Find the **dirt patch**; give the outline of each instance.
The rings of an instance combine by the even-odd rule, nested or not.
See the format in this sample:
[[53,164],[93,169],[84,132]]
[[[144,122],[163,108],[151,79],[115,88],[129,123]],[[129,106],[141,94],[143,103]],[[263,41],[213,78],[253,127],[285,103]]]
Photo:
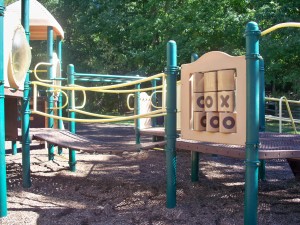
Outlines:
[[[98,154],[87,154],[81,151],[77,155],[77,172],[68,172],[68,152],[65,148],[63,156],[56,156],[54,161],[48,161],[47,151],[35,142],[31,151],[31,167],[32,187],[27,189],[22,188],[21,152],[16,155],[7,154],[6,159],[7,163],[8,205],[9,212],[7,217],[1,219],[1,224],[13,225],[32,224],[46,225],[59,224],[69,225],[150,224],[202,224],[208,225],[212,224],[221,225],[243,224],[244,176],[244,161],[232,159],[202,154],[200,164],[201,170],[199,182],[193,184],[190,180],[190,152],[184,151],[177,151],[177,207],[173,209],[165,208],[166,194],[165,155],[163,151],[154,150],[137,153],[122,152],[118,155]],[[259,183],[259,224],[268,224],[272,225],[281,224],[300,224],[300,185],[294,178],[286,160],[268,160],[267,165],[267,181]],[[102,141],[117,142],[134,142],[134,130],[131,126],[82,124],[77,129],[79,134]]]

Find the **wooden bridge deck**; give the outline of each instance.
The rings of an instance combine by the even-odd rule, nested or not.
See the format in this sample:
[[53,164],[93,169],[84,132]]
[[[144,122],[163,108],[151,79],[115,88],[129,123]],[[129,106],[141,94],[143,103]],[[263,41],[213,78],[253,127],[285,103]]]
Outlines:
[[80,150],[88,152],[101,152],[120,153],[124,151],[136,151],[140,149],[148,149],[156,147],[162,146],[166,143],[164,141],[160,142],[154,142],[146,143],[139,145],[133,144],[129,142],[125,143],[111,143],[103,142],[92,139],[87,138],[80,135],[74,134],[66,130],[62,130],[47,128],[37,128],[35,129],[30,129],[30,133],[33,140],[39,140],[46,141],[51,144],[62,147],[76,150]]

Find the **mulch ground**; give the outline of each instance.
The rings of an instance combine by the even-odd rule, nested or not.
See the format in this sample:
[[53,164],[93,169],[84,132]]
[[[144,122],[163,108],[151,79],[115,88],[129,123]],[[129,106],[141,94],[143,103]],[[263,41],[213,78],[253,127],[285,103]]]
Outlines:
[[[201,155],[200,165],[201,169],[199,182],[193,184],[190,180],[190,152],[184,151],[177,151],[177,207],[173,209],[165,208],[166,194],[165,155],[161,150],[143,151],[139,153],[125,152],[116,155],[79,152],[77,154],[77,172],[69,172],[68,167],[68,152],[65,148],[63,156],[56,156],[54,161],[48,161],[47,150],[37,143],[32,143],[31,158],[31,173],[32,187],[27,189],[22,188],[22,154],[11,155],[9,143],[6,157],[7,167],[8,209],[8,216],[0,220],[1,224],[14,225],[32,224],[45,225],[59,224],[70,225],[150,224],[187,224],[224,225],[243,224],[244,180],[244,161],[208,155]],[[266,181],[259,183],[259,207],[258,218],[259,224],[285,224],[292,225],[300,224],[300,183],[295,180],[286,160],[268,160],[267,165]],[[125,143],[134,142],[134,131],[132,126],[99,124],[84,124],[77,127],[78,133],[85,136],[99,141]]]

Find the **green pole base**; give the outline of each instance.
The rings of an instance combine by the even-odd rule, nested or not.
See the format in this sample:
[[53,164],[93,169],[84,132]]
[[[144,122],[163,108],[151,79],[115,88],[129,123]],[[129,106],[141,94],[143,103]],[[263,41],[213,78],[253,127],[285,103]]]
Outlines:
[[198,182],[199,180],[199,153],[197,152],[191,152],[191,181],[194,182]]
[[72,149],[69,149],[69,168],[70,166],[69,170],[73,172],[77,171],[76,170],[76,162],[77,164],[76,159],[76,151]]
[[11,142],[12,146],[12,155],[16,155],[17,153],[17,142],[15,141],[13,141]]
[[49,143],[48,150],[48,159],[49,161],[53,161],[54,159],[54,145],[50,144]]

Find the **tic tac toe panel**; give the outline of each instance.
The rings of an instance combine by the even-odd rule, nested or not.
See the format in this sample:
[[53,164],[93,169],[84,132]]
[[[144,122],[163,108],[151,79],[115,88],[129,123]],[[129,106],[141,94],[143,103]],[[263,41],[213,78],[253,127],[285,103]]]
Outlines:
[[215,51],[207,53],[194,62],[187,64],[181,65],[181,99],[186,99],[181,104],[181,136],[183,139],[230,144],[245,145],[246,137],[246,61],[244,56],[234,57],[222,52]]

